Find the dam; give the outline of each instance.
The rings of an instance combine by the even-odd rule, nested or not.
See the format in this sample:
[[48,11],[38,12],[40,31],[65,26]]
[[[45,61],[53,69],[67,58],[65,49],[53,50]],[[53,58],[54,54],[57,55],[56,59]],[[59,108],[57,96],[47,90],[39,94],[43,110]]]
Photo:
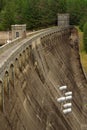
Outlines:
[[[27,34],[26,38],[20,38],[20,37],[5,45],[0,48],[0,130],[87,130],[87,81],[81,64],[79,52],[79,40],[75,41],[71,38],[72,30],[76,28],[73,26],[69,26],[65,27],[54,27],[41,30],[34,32],[30,35]],[[67,85],[67,90],[72,92],[72,112],[65,115],[61,109],[61,104],[56,99],[62,96],[62,92],[57,88],[60,86],[64,86]]]

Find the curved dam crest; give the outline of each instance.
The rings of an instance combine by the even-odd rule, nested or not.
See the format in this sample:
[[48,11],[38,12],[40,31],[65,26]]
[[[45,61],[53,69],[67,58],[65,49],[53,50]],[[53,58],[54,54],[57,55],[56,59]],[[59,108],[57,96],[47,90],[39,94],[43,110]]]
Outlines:
[[[6,47],[9,49],[4,48],[0,55],[0,84],[0,130],[86,130],[87,128],[87,80],[85,76],[81,65],[79,51],[78,42],[74,43],[73,39],[70,39],[72,27],[60,28],[54,28],[47,29],[32,36],[27,36],[27,38],[16,41],[14,41],[18,43],[12,45],[11,43]],[[63,114],[60,103],[56,102],[58,97],[62,96],[62,92],[59,91],[58,87],[63,85],[67,85],[68,91],[72,91],[73,95],[72,104],[72,112],[66,115]]]

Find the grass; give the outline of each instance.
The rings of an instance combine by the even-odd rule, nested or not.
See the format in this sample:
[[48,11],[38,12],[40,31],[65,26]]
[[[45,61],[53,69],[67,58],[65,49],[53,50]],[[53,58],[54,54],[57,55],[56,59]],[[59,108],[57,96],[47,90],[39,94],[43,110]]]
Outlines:
[[85,52],[81,52],[80,54],[81,60],[82,65],[86,73],[87,73],[87,54]]
[[82,65],[86,73],[87,73],[87,53],[85,53],[83,43],[83,32],[81,32],[78,28],[79,32],[80,42],[80,56]]

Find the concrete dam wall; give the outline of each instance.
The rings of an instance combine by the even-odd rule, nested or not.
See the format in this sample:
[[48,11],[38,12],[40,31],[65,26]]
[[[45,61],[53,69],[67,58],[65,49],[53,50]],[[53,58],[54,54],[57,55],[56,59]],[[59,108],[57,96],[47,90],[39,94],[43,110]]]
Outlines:
[[[87,81],[84,74],[80,61],[80,57],[79,53],[78,42],[70,38],[71,34],[71,27],[63,28],[59,28],[54,28],[45,30],[25,39],[19,40],[16,44],[6,45],[0,55],[0,130],[87,130]],[[68,91],[72,91],[73,95],[72,102],[72,112],[65,115],[62,111],[61,104],[56,100],[64,94],[58,89],[58,86],[62,86],[67,85]]]

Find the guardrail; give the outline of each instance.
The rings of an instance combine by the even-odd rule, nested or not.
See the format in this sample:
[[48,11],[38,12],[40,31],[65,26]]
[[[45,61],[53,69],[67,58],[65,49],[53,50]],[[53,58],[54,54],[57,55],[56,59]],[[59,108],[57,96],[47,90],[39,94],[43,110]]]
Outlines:
[[28,33],[27,36],[25,39],[19,38],[10,43],[7,44],[1,47],[0,48],[0,55],[1,53],[0,57],[1,55],[0,62],[0,78],[4,76],[3,75],[6,69],[7,71],[8,69],[10,65],[10,64],[14,62],[15,58],[19,57],[17,56],[19,55],[31,45],[32,45],[32,44],[36,39],[38,43],[39,41],[40,43],[40,38],[56,33],[63,34],[61,33],[65,31],[67,32],[68,27],[66,30],[66,28],[52,27],[54,28],[50,28],[46,29],[31,33],[30,36]]
[[[21,37],[18,38],[13,40],[9,43],[7,43],[2,46],[0,46],[0,54],[7,50],[8,49],[16,44],[17,44],[25,39],[25,38]],[[45,31],[50,30],[56,27],[52,27],[52,28],[41,29],[41,30],[29,33],[27,33],[26,37],[27,39],[28,38],[34,35]]]

